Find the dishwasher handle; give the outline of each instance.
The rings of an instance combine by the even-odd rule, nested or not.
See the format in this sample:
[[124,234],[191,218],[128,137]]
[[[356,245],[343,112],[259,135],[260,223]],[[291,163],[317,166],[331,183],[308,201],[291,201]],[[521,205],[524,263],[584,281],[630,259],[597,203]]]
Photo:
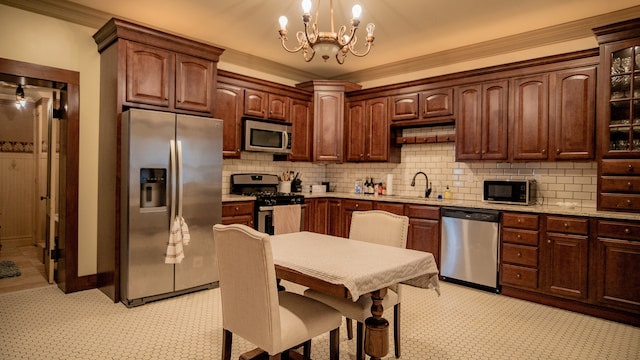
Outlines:
[[477,221],[492,222],[500,222],[500,212],[497,210],[479,209],[471,208],[449,207],[441,207],[441,216],[444,217],[454,218]]

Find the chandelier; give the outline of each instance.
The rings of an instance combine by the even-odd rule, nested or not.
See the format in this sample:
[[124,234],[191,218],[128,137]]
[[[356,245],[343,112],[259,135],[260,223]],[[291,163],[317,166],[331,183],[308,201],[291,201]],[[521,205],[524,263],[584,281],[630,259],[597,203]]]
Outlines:
[[302,0],[303,13],[302,18],[304,25],[304,31],[298,31],[296,35],[298,43],[297,47],[291,49],[286,46],[287,36],[287,27],[288,19],[284,16],[279,17],[280,28],[279,33],[283,48],[287,51],[293,53],[301,51],[306,62],[312,61],[317,51],[325,62],[333,55],[339,64],[343,64],[346,56],[350,53],[358,57],[363,57],[369,53],[374,40],[373,34],[375,27],[374,23],[369,23],[366,27],[367,34],[365,48],[363,52],[356,51],[355,48],[357,42],[356,31],[360,23],[360,16],[362,9],[360,5],[354,5],[352,11],[351,28],[346,35],[346,25],[341,26],[336,34],[334,30],[333,5],[333,0],[330,0],[330,14],[331,32],[325,32],[318,31],[317,21],[320,4],[319,0],[316,11],[315,20],[312,25],[310,12],[311,8],[311,0]]

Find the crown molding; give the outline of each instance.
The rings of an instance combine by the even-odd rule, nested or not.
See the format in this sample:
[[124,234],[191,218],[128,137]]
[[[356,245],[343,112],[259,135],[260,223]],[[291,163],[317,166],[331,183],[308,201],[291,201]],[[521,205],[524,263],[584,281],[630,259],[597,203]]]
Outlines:
[[443,65],[468,61],[549,45],[580,39],[595,37],[592,29],[601,26],[640,17],[640,5],[625,9],[558,25],[501,38],[421,56],[345,74],[340,75],[340,79],[355,82],[360,82],[395,76],[400,74],[409,73],[439,67]]
[[[593,28],[640,17],[640,5],[629,8],[567,23],[448,50],[438,52],[336,76],[326,80],[344,80],[358,83],[439,67],[443,65],[468,61],[575,40],[594,37]],[[2,4],[96,29],[100,28],[115,15],[100,11],[65,0],[0,0]],[[220,61],[299,82],[324,78],[316,74],[300,70],[269,60],[227,48]]]

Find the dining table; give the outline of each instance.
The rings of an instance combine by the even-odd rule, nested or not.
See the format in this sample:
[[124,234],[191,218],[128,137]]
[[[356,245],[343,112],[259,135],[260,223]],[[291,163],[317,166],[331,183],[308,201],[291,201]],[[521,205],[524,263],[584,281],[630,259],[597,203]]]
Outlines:
[[389,323],[383,316],[382,302],[389,286],[400,283],[423,288],[430,288],[440,293],[437,267],[433,254],[426,252],[377,244],[329,235],[305,231],[270,236],[272,253],[277,278],[285,280],[336,296],[343,297],[355,301],[361,296],[372,296],[371,316],[365,320],[365,352],[372,359],[380,359],[387,355],[389,339],[388,331]]

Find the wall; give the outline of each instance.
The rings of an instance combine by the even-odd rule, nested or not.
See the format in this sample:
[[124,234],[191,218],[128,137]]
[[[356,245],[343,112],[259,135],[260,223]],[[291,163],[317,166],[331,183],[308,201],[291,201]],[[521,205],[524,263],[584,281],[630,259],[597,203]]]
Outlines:
[[92,37],[96,30],[86,27],[6,6],[0,4],[0,57],[20,61],[80,72],[80,132],[79,177],[78,232],[78,276],[96,274],[96,265],[97,199],[97,154],[99,137],[98,128],[100,57]]

